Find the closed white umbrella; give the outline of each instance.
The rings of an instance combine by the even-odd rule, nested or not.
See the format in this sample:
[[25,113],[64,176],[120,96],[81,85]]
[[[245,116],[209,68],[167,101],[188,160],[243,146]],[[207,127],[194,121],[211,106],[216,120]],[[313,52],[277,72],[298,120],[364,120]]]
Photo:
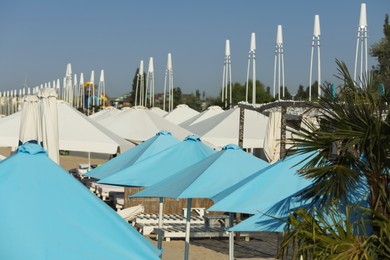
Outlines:
[[39,112],[39,97],[35,96],[25,96],[23,103],[23,107],[20,118],[19,139],[19,144],[24,144],[24,143],[33,141],[34,142],[39,143],[42,141],[41,130],[41,126]]
[[46,89],[41,89],[38,94],[40,101],[40,116],[41,120],[42,140],[43,147],[47,150],[48,155],[50,159],[59,164],[59,138],[58,123],[57,100],[57,95],[55,89],[48,88]]

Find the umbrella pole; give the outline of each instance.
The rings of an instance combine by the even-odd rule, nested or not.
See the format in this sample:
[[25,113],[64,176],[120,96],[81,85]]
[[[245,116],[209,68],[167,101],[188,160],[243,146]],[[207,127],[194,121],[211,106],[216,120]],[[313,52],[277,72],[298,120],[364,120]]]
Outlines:
[[189,198],[187,200],[187,208],[186,225],[185,243],[185,252],[184,259],[187,260],[188,260],[189,254],[189,248],[190,232],[190,228],[191,212],[191,208],[192,200],[193,199]]
[[162,249],[162,235],[163,217],[163,204],[164,200],[161,196],[159,199],[159,213],[158,230],[158,249]]
[[[234,260],[234,233],[233,231],[229,233],[229,260]],[[233,222],[234,216],[233,218],[233,213],[229,213],[229,219],[230,227],[233,227]]]

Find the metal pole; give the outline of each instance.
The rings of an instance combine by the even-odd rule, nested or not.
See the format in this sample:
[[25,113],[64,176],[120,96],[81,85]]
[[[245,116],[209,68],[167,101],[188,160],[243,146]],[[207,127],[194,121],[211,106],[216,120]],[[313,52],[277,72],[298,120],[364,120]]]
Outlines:
[[188,260],[189,255],[189,251],[190,233],[190,228],[191,212],[191,208],[192,200],[193,199],[189,198],[187,200],[187,208],[186,225],[185,243],[185,252],[184,259],[187,260]]

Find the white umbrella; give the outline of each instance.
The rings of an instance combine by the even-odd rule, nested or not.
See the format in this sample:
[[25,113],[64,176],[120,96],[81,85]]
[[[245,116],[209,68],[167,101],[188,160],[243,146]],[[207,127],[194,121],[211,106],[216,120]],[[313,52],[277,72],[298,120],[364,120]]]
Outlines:
[[[5,120],[15,127],[13,131],[18,131],[15,129],[19,129],[19,144],[23,144],[30,141],[34,141],[38,143],[42,142],[41,129],[41,120],[39,114],[39,98],[36,96],[25,96],[23,103],[23,108],[19,117],[19,121],[16,117],[14,117],[7,119],[3,119],[2,122],[6,122]],[[4,125],[2,128],[10,130],[10,124],[6,124],[7,127],[4,128]],[[19,125],[17,126],[14,124],[19,122]]]
[[58,123],[57,100],[57,95],[55,89],[49,88],[45,89],[41,89],[38,94],[38,96],[40,99],[40,116],[41,120],[42,142],[43,146],[48,153],[49,158],[58,164],[59,164],[59,142]]
[[189,107],[188,105],[184,104],[180,104],[173,110],[163,117],[169,121],[178,125],[179,124],[199,114],[199,112]]

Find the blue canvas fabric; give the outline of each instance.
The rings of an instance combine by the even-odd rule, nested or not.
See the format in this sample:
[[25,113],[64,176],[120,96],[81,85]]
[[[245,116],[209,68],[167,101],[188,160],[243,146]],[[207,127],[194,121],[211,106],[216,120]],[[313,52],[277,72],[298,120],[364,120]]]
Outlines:
[[258,171],[235,185],[223,191],[212,198],[216,203],[208,209],[211,211],[236,212],[255,214],[270,207],[281,200],[294,194],[298,191],[312,184],[311,180],[305,178],[297,174],[297,171],[305,164],[301,162],[306,158],[312,155],[305,154],[301,155],[290,156]]
[[136,187],[145,186],[150,186],[203,159],[215,153],[213,149],[201,142],[200,137],[193,135],[191,135],[186,137],[183,141],[176,144],[152,156],[129,167],[125,168],[110,176],[99,181],[98,183],[122,186],[132,186]]
[[95,196],[79,182],[59,166],[49,159],[45,150],[37,144],[27,143],[18,148],[17,153],[0,162],[0,196],[4,199],[0,201],[1,212],[0,217],[0,259],[158,259],[161,252],[102,201]]
[[[313,204],[311,200],[302,200],[299,196],[300,191],[276,203],[269,208],[252,216],[229,229],[229,231],[242,232],[284,232],[286,227],[288,218],[291,212],[299,208],[304,208],[308,210],[313,210],[313,206],[324,215],[322,216],[328,223],[332,224],[332,220],[326,212],[322,210],[320,205]],[[350,208],[349,216],[349,220],[352,224],[356,222],[361,222],[362,218],[367,218],[368,216],[363,216],[360,207],[369,208],[368,200],[369,190],[366,181],[362,179],[358,186],[356,187],[348,193],[348,205],[355,205],[359,206]],[[346,219],[346,204],[344,199],[337,207],[337,215],[332,216],[341,222],[337,223],[342,225]],[[365,228],[367,229],[364,231],[370,233],[372,230],[367,220]],[[362,233],[361,227],[355,225],[354,228],[358,233]]]
[[220,192],[233,185],[270,164],[242,150],[239,146],[231,144],[226,146],[220,151],[202,160],[151,186],[133,195],[132,197],[159,197],[182,198],[211,198]]
[[84,175],[97,179],[102,179],[110,176],[128,167],[168,148],[180,142],[167,131],[160,131],[153,137],[142,143],[110,160]]

